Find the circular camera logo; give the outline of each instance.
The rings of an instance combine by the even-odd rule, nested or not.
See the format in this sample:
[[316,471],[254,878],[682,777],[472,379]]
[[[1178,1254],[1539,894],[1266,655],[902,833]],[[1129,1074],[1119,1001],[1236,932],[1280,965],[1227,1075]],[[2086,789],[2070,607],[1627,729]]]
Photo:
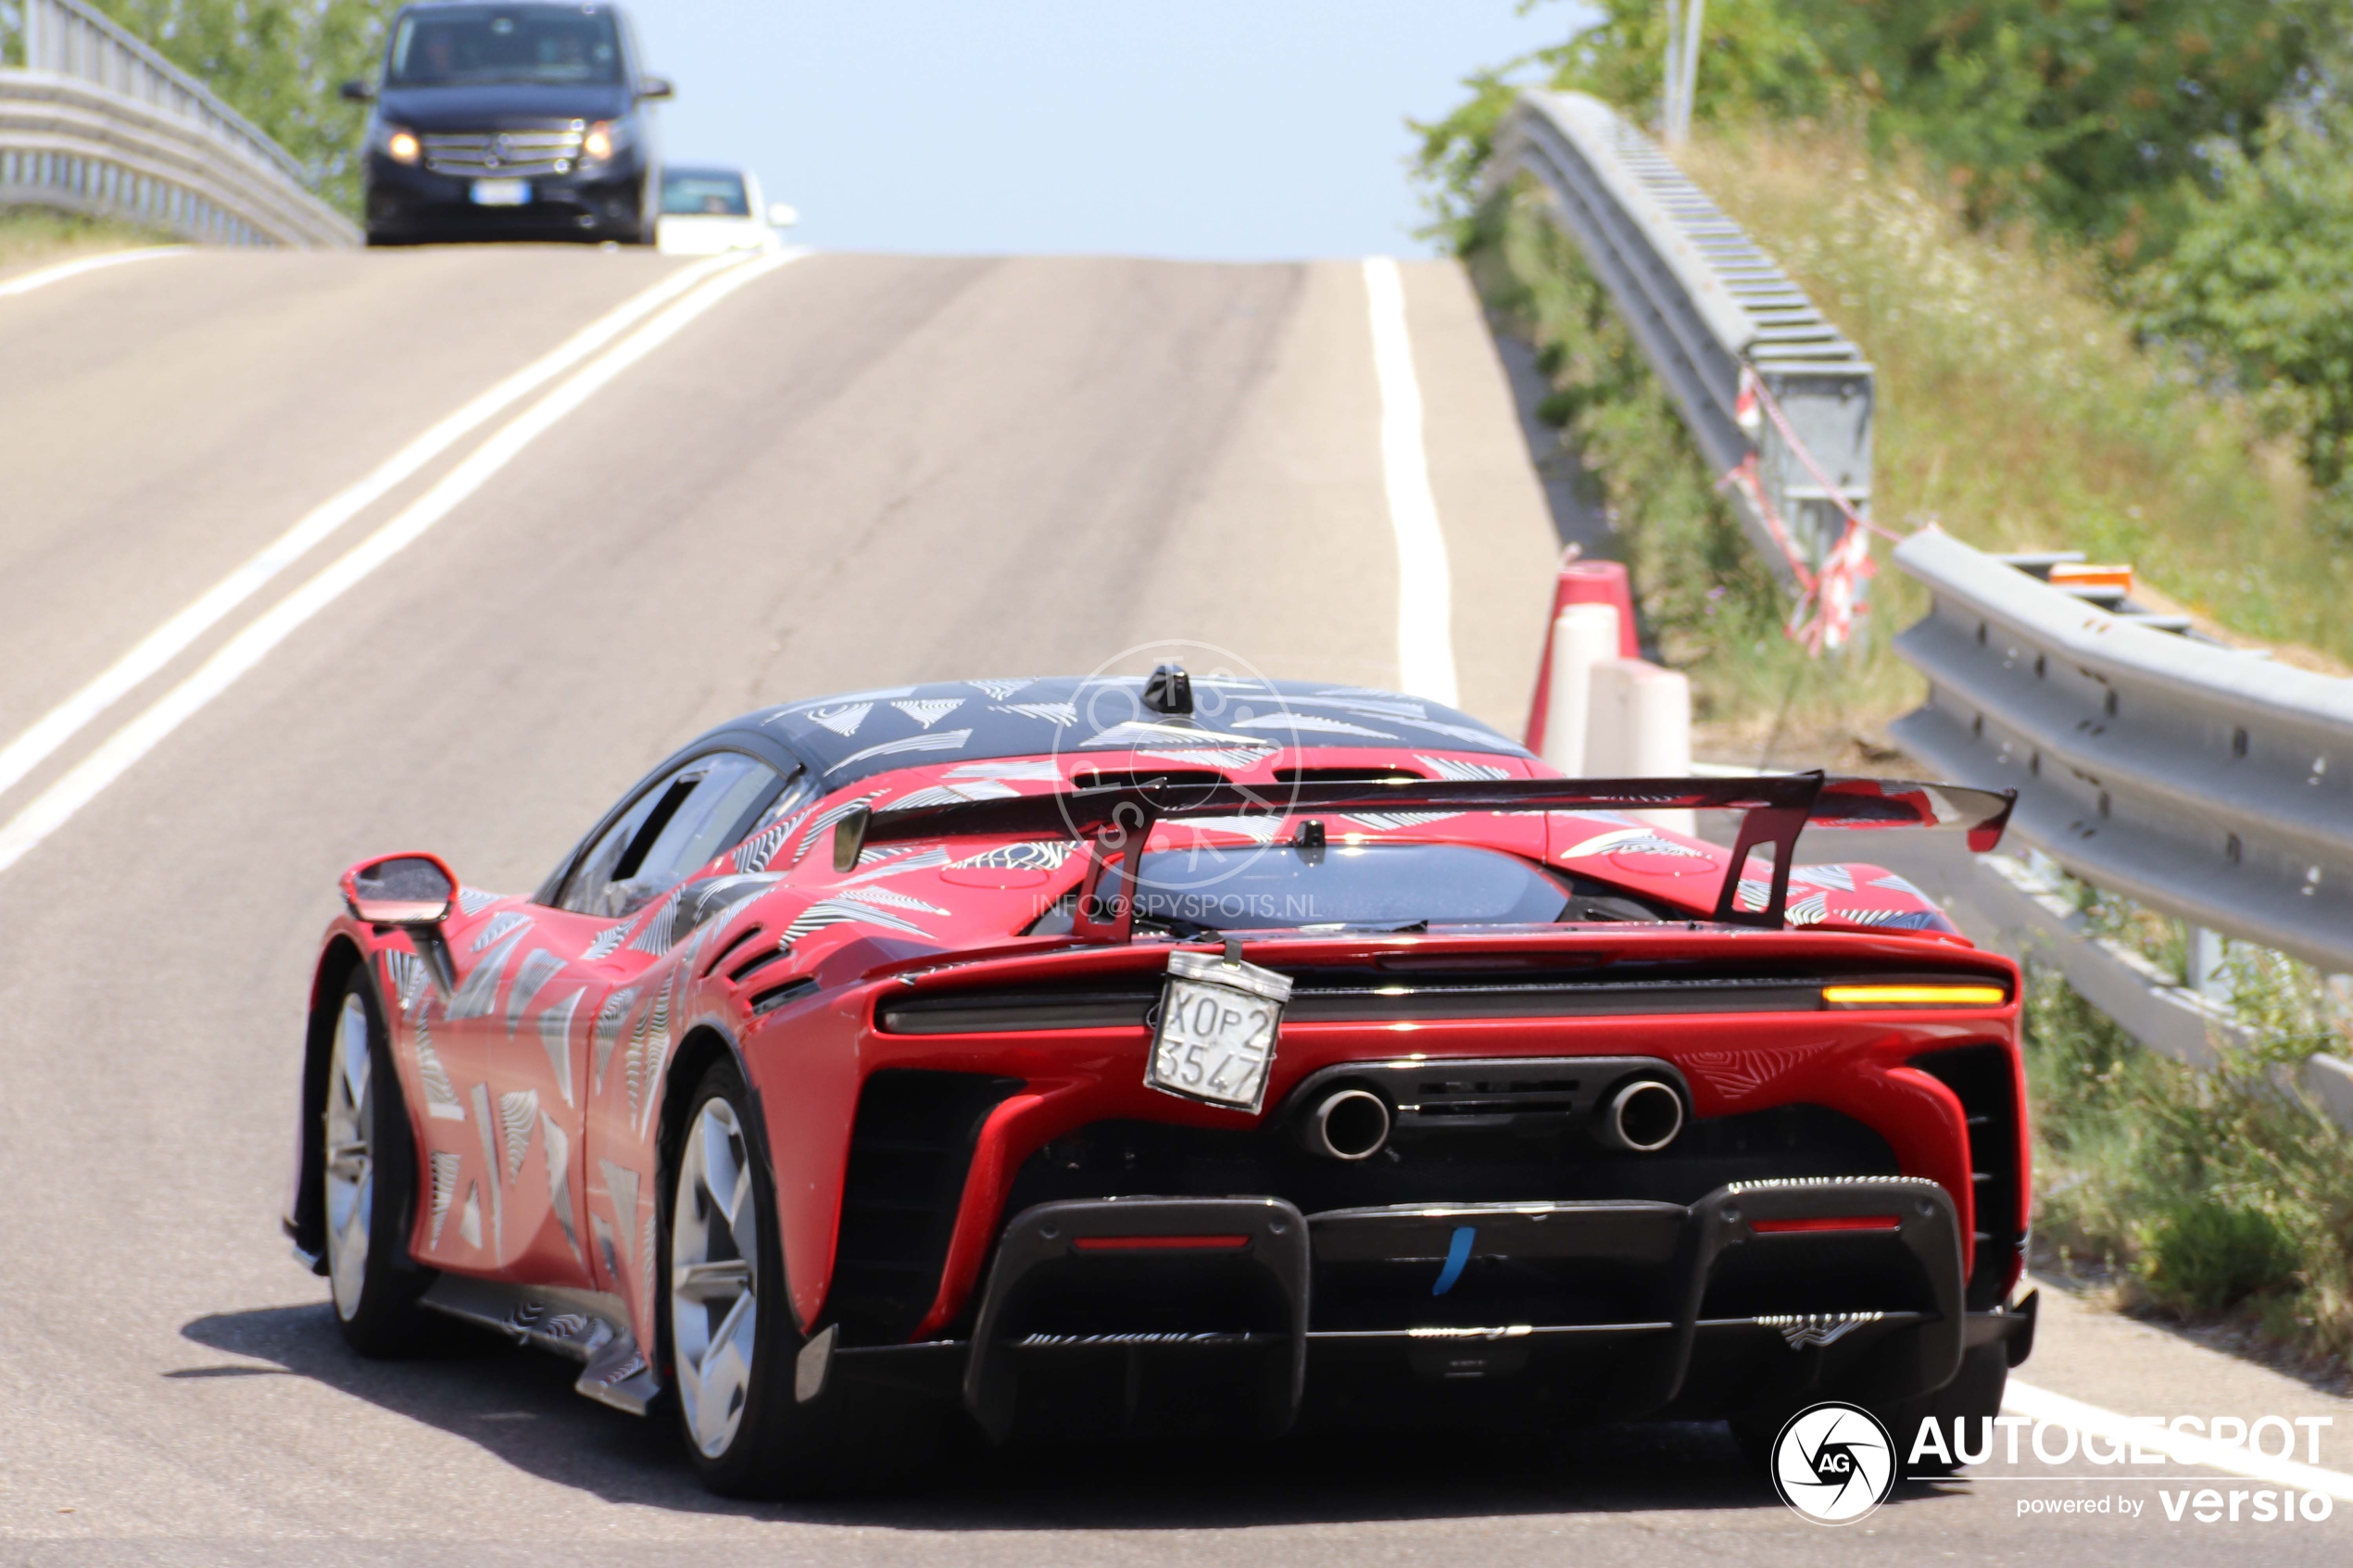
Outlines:
[[1783,1426],[1774,1445],[1770,1460],[1774,1488],[1786,1504],[1807,1520],[1831,1526],[1850,1524],[1873,1512],[1890,1494],[1896,1475],[1894,1444],[1885,1427],[1867,1411],[1843,1402],[1822,1402],[1799,1412]]

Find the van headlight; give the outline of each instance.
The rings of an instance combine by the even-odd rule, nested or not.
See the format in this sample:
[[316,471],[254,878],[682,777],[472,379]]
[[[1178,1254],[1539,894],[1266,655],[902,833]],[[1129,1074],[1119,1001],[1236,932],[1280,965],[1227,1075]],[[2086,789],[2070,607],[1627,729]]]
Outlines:
[[393,161],[404,165],[416,165],[422,157],[422,144],[417,134],[406,128],[381,123],[376,127],[375,143],[378,149]]

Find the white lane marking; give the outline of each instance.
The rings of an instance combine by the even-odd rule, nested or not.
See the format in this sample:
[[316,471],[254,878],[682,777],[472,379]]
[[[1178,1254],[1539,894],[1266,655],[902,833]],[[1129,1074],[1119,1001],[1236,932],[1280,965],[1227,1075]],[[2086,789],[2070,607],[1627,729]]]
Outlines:
[[1381,397],[1381,447],[1387,499],[1397,548],[1399,571],[1398,641],[1401,687],[1409,694],[1453,707],[1459,699],[1451,631],[1451,572],[1431,485],[1424,443],[1423,402],[1415,370],[1400,270],[1393,257],[1365,258],[1363,269],[1368,295],[1376,371]]
[[191,247],[184,245],[166,245],[107,253],[52,266],[0,283],[0,299],[29,293],[45,286],[85,274],[127,264],[188,254]]
[[0,793],[12,787],[105,710],[148,679],[301,557],[467,435],[536,389],[578,364],[661,306],[741,257],[724,257],[673,272],[573,335],[555,349],[497,383],[417,437],[358,483],[325,501],[0,750]]
[[244,628],[189,677],[107,739],[0,828],[0,872],[13,866],[187,720],[233,685],[285,639],[456,508],[544,433],[560,424],[622,373],[738,289],[808,253],[794,249],[724,269],[506,425],[399,514]]
[[[2353,1475],[2259,1452],[2245,1445],[2212,1443],[2197,1433],[2133,1422],[2125,1416],[2012,1379],[2007,1386],[2002,1404],[2007,1411],[2036,1420],[2071,1426],[2078,1432],[2138,1445],[2145,1452],[2163,1452],[2174,1462],[2220,1470],[2284,1486],[2323,1493],[2336,1499],[2353,1501]],[[2299,1439],[2309,1429],[2294,1429]]]

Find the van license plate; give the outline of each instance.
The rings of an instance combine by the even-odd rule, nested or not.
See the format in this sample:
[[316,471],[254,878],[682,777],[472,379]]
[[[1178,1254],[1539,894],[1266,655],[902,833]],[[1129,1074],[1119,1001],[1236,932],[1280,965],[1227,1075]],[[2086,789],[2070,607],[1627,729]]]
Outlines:
[[472,199],[474,205],[488,207],[518,207],[530,204],[531,185],[528,181],[514,179],[480,179],[472,182]]

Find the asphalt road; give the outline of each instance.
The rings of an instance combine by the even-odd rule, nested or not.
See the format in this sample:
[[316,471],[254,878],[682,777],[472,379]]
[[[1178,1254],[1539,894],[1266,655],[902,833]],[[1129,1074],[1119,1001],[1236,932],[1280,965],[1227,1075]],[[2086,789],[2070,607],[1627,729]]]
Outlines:
[[[440,849],[474,886],[525,888],[645,766],[711,721],[770,700],[911,680],[1134,667],[1185,641],[1187,661],[1381,685],[1396,680],[1398,593],[1365,286],[1359,268],[812,256],[754,281],[627,367],[140,756],[0,878],[0,1563],[1402,1562],[1995,1561],[2341,1562],[2348,1524],[2169,1524],[2160,1514],[2020,1517],[2020,1496],[2153,1495],[2158,1471],[2063,1484],[2027,1466],[1915,1491],[1847,1531],[1803,1524],[1744,1476],[1720,1428],[1664,1426],[1527,1442],[972,1453],[916,1497],[823,1507],[741,1507],[702,1495],[663,1430],[576,1399],[566,1365],[452,1331],[435,1357],[395,1365],[355,1361],[278,1234],[308,964],[342,866],[390,847]],[[197,256],[105,272],[0,302],[0,746],[261,547],[447,414],[676,267],[655,257],[523,250],[383,256]],[[1466,707],[1516,729],[1540,640],[1554,538],[1476,304],[1451,268],[1405,270],[1432,485],[1453,569],[1454,647]],[[2109,1409],[2334,1414],[2333,1465],[2353,1449],[2353,1406],[2120,1320],[2056,1310],[2031,1376]],[[447,482],[498,420],[379,499],[0,796],[0,823],[80,778],[122,725],[209,667],[309,575]]]

